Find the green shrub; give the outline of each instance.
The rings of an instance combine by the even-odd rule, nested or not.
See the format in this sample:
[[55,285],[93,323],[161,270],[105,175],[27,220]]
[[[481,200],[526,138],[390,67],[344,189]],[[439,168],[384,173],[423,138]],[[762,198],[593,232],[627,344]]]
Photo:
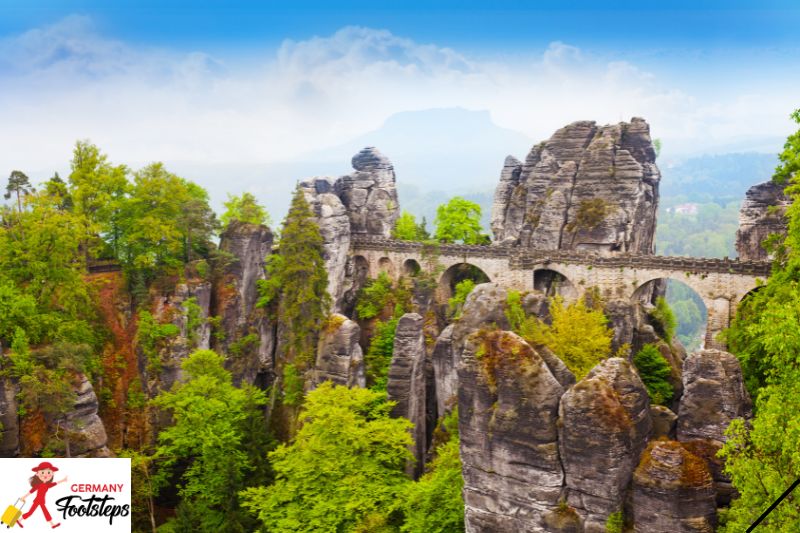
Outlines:
[[618,511],[608,516],[605,527],[607,533],[622,533],[624,524],[623,520],[622,511]]
[[449,439],[437,447],[435,457],[429,465],[429,471],[415,483],[409,484],[404,503],[405,521],[401,531],[409,533],[423,532],[434,533],[447,533],[464,530],[464,504],[462,494],[463,483],[462,468],[459,453],[459,437],[457,431],[457,411],[454,411],[456,423]]
[[154,373],[160,372],[161,366],[160,356],[159,352],[162,344],[165,340],[176,336],[180,333],[180,329],[171,323],[158,324],[152,314],[145,310],[141,310],[139,314],[138,329],[136,339],[139,346],[148,361],[148,370]]
[[246,354],[247,354],[257,347],[260,341],[259,336],[255,333],[250,333],[247,335],[230,344],[228,351],[233,358],[239,358]]
[[365,287],[361,288],[356,307],[357,316],[361,319],[367,320],[378,316],[383,309],[387,304],[392,295],[392,283],[387,273],[381,272],[376,279],[368,281]]
[[450,313],[456,319],[460,317],[462,309],[468,295],[471,293],[475,286],[475,282],[471,279],[464,279],[455,286],[454,294],[448,301]]
[[633,361],[638,371],[641,378],[647,389],[652,403],[660,405],[668,405],[672,400],[674,393],[674,389],[669,380],[671,373],[671,367],[655,345],[651,344],[647,344],[634,356]]
[[395,336],[399,316],[396,316],[387,321],[377,321],[375,328],[375,332],[371,340],[369,348],[365,357],[367,385],[374,390],[385,391],[387,386],[388,372],[393,352]]
[[511,330],[519,334],[526,319],[526,315],[521,302],[521,294],[519,291],[509,290],[507,296],[505,315],[510,325]]
[[677,321],[673,312],[664,297],[658,297],[654,309],[650,311],[649,316],[655,323],[655,327],[664,340],[670,343],[675,335],[677,327]]
[[288,363],[284,366],[283,373],[283,404],[291,406],[297,406],[302,403],[304,395],[304,382],[297,369],[294,365]]

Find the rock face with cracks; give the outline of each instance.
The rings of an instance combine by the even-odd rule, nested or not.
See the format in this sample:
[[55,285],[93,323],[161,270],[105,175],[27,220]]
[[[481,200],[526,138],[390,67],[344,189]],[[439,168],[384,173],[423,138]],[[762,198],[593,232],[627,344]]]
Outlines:
[[414,441],[411,451],[416,461],[409,465],[408,472],[415,479],[423,473],[425,459],[427,430],[426,423],[426,353],[423,317],[416,313],[409,313],[402,316],[397,323],[392,359],[388,373],[387,392],[388,398],[396,403],[392,411],[393,416],[406,418],[414,424],[412,434]]
[[568,502],[584,520],[587,531],[602,531],[608,516],[621,509],[631,477],[652,430],[647,391],[631,364],[623,358],[610,358],[598,365],[583,379],[564,394],[559,408],[560,421],[559,447],[564,468]]
[[324,257],[329,280],[329,290],[335,311],[341,311],[352,303],[358,276],[358,265],[353,264],[349,254],[351,235],[363,235],[389,238],[399,215],[399,207],[394,169],[390,161],[374,147],[366,147],[352,158],[353,172],[335,180],[331,178],[312,178],[299,183],[316,217],[324,243]]
[[688,356],[683,365],[683,380],[684,390],[678,413],[677,436],[679,441],[686,441],[696,439],[707,439],[721,444],[725,441],[724,432],[732,420],[738,418],[750,418],[752,414],[752,403],[745,387],[739,362],[733,354],[718,350],[701,350]]
[[470,532],[511,531],[547,531],[541,522],[543,514],[556,506],[562,493],[563,473],[559,459],[557,419],[559,398],[564,390],[536,351],[515,333],[498,330],[481,330],[470,335],[466,341],[458,371],[459,427],[463,468],[466,530]]
[[219,316],[222,335],[215,335],[213,347],[224,353],[229,353],[232,346],[236,347],[236,360],[228,363],[236,382],[254,383],[259,376],[265,376],[263,381],[266,386],[272,382],[273,363],[272,359],[276,341],[275,326],[262,309],[255,307],[259,297],[258,282],[266,278],[265,261],[272,250],[273,234],[267,226],[232,221],[221,235],[220,250],[228,254],[231,259],[225,266],[220,281],[215,284],[212,299],[213,314]]
[[519,245],[530,248],[583,250],[605,254],[620,252],[652,253],[660,174],[655,162],[656,154],[650,137],[649,126],[643,118],[633,118],[631,122],[600,126],[591,121],[578,121],[560,129],[548,140],[534,146],[522,162],[510,156],[506,159],[495,194],[492,210],[491,226],[497,243]]
[[314,367],[312,384],[316,386],[325,381],[330,381],[335,384],[351,387],[366,387],[364,360],[362,350],[359,344],[360,328],[357,323],[342,315],[335,314],[328,318],[328,323],[322,333],[318,345],[316,362]]
[[634,531],[638,533],[684,533],[713,532],[716,525],[716,508],[714,487],[711,473],[705,461],[693,454],[678,442],[666,440],[657,440],[650,443],[643,455],[633,477],[633,513]]
[[764,260],[769,259],[769,255],[762,245],[765,239],[772,234],[786,235],[787,227],[787,222],[784,215],[786,209],[791,203],[791,199],[784,193],[785,185],[769,181],[752,186],[747,192],[739,214],[739,226],[736,236],[736,249],[741,260]]

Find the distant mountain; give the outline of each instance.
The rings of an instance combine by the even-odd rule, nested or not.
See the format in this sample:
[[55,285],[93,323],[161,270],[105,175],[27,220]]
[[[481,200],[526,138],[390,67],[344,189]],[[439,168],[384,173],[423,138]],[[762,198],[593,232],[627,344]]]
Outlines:
[[[288,208],[290,195],[296,181],[313,176],[339,176],[351,172],[350,159],[365,146],[375,146],[393,162],[397,174],[401,206],[416,210],[414,198],[431,191],[447,191],[435,195],[437,199],[476,191],[492,190],[498,180],[506,155],[525,156],[534,141],[518,132],[500,127],[494,124],[488,111],[474,111],[458,108],[401,112],[391,116],[380,128],[333,147],[312,151],[291,160],[263,165],[237,165],[199,166],[177,162],[169,164],[171,170],[191,178],[208,188],[215,206],[219,208],[227,193],[237,194],[245,190],[256,194],[269,209],[274,221],[279,222]],[[430,212],[429,207],[420,207],[420,212]]]

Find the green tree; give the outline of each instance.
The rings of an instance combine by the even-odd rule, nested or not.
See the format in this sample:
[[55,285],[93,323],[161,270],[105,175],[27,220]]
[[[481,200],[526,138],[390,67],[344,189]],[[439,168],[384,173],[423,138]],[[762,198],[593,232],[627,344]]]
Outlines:
[[185,181],[186,195],[181,210],[182,214],[179,219],[179,223],[182,227],[184,244],[184,262],[191,262],[195,256],[208,257],[210,250],[210,240],[212,236],[219,228],[219,224],[213,211],[209,205],[209,199],[207,191],[201,187],[189,181]]
[[22,197],[33,192],[33,188],[30,183],[28,176],[21,171],[17,170],[13,170],[10,174],[4,198],[9,200],[12,196],[16,197],[18,212],[22,212]]
[[601,309],[594,307],[588,307],[583,298],[566,306],[561,297],[557,296],[551,299],[550,310],[552,321],[549,325],[540,321],[534,316],[528,317],[517,332],[528,342],[533,345],[545,345],[557,355],[573,373],[579,381],[599,362],[611,356],[611,343],[614,333],[608,326],[608,320]]
[[57,171],[53,177],[45,183],[45,193],[52,197],[59,199],[59,209],[64,210],[72,210],[74,207],[73,201],[68,189],[67,183],[62,180]]
[[664,297],[658,297],[654,308],[649,313],[650,318],[654,321],[657,331],[666,342],[670,343],[675,335],[678,323],[675,315]]
[[404,474],[404,468],[411,455],[407,447],[412,443],[409,431],[411,424],[406,419],[389,417],[392,403],[385,400],[385,394],[365,389],[350,389],[327,382],[308,394],[301,418],[302,426],[292,444],[283,444],[268,455],[277,477],[273,485],[245,490],[243,494],[244,506],[257,516],[265,530],[277,533],[287,532],[346,531],[364,530],[366,520],[394,523],[402,502],[402,495],[410,482]]
[[[800,129],[797,131],[790,135],[784,145],[784,149],[779,156],[780,163],[776,169],[772,180],[781,183],[790,183],[800,170]],[[791,118],[798,124],[800,124],[800,108],[792,113]]]
[[[101,153],[98,147],[85,140],[76,143],[71,164],[71,172],[68,178],[69,186],[69,194],[76,213],[85,216],[90,228],[90,233],[96,233],[102,236],[109,245],[110,253],[115,256],[119,255],[120,221],[122,205],[130,188],[128,177],[128,169],[123,165],[112,165],[105,154]],[[93,243],[94,247],[99,243]]]
[[375,325],[375,331],[370,341],[369,347],[365,356],[366,377],[368,385],[374,390],[385,391],[388,383],[388,371],[390,366],[393,353],[396,330],[399,319],[402,313],[396,315],[385,321],[377,321]]
[[265,208],[261,206],[255,196],[250,193],[246,192],[239,196],[234,196],[228,195],[228,199],[224,204],[226,210],[221,217],[222,227],[227,227],[232,221],[236,220],[243,223],[256,224],[271,225],[271,220]]
[[476,203],[467,200],[461,197],[454,197],[446,204],[440,205],[437,209],[435,238],[441,242],[449,243],[460,242],[467,244],[486,244],[490,238],[484,233],[480,223],[481,215],[481,207]]
[[409,484],[406,492],[404,505],[405,519],[401,529],[408,533],[424,532],[429,533],[450,533],[464,530],[464,504],[462,494],[463,485],[462,466],[459,453],[458,418],[457,408],[442,422],[449,430],[447,440],[436,447],[435,456],[427,472],[417,482]]
[[327,292],[328,277],[323,258],[323,240],[313,214],[301,189],[296,188],[290,208],[283,223],[278,254],[268,256],[267,261],[268,278],[259,282],[260,295],[259,306],[271,308],[281,326],[280,330],[287,350],[285,360],[294,363],[300,371],[305,371],[313,361],[316,351],[317,334],[327,318],[330,298]]
[[167,171],[162,163],[154,163],[135,173],[134,183],[129,196],[122,204],[118,219],[119,231],[119,255],[131,282],[147,284],[161,274],[177,272],[178,268],[197,254],[203,255],[210,247],[210,241],[216,226],[213,213],[209,207],[207,194],[202,188]]
[[641,378],[647,389],[652,403],[660,405],[670,405],[674,394],[674,390],[669,380],[671,373],[671,367],[655,345],[651,344],[645,344],[639,352],[634,355],[633,362],[636,367]]
[[[725,531],[742,531],[770,505],[800,474],[800,426],[797,414],[800,410],[800,313],[800,187],[797,180],[797,163],[800,159],[800,129],[788,139],[781,157],[782,164],[776,171],[775,181],[790,181],[787,191],[793,201],[787,210],[788,229],[785,239],[775,242],[780,252],[771,276],[765,285],[741,303],[736,317],[726,335],[729,346],[741,361],[748,388],[755,399],[755,418],[747,424],[740,420],[733,421],[728,430],[728,439],[721,454],[726,459],[725,468],[740,496],[734,500],[728,513]],[[783,532],[797,531],[800,526],[800,507],[794,497],[790,496],[776,507],[761,526],[764,530]],[[795,111],[794,117],[800,124],[800,114]]]
[[404,210],[396,222],[392,234],[393,238],[404,240],[421,242],[429,239],[429,235],[425,227],[425,221],[418,224],[414,215]]
[[[238,388],[233,385],[230,373],[224,369],[224,358],[210,350],[198,350],[190,355],[181,365],[186,377],[185,382],[178,382],[170,391],[162,393],[153,400],[154,405],[171,413],[173,424],[159,433],[155,455],[161,467],[179,473],[178,493],[181,499],[172,527],[178,531],[252,531],[252,525],[247,514],[240,510],[237,492],[251,485],[250,476],[256,470],[261,459],[248,452],[247,440],[253,437],[247,433],[267,426],[261,408],[267,403],[264,393],[248,385]],[[253,419],[261,421],[254,425]]]
[[456,319],[460,317],[462,309],[465,303],[467,298],[474,288],[475,287],[475,283],[472,279],[468,278],[458,282],[455,286],[453,296],[448,299],[448,304],[450,315]]
[[0,227],[0,307],[8,310],[8,315],[0,315],[0,341],[6,340],[17,324],[24,327],[33,344],[58,341],[95,344],[96,338],[91,323],[95,317],[94,298],[84,278],[85,262],[79,246],[87,239],[85,218],[69,211],[60,210],[58,200],[43,192],[30,194],[24,198],[25,208],[6,224]]

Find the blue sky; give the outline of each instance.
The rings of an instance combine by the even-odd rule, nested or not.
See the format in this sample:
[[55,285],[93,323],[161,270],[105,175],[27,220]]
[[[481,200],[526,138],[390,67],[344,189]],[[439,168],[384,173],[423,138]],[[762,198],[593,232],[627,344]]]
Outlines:
[[596,1],[549,2],[499,0],[493,1],[390,1],[284,2],[116,0],[78,0],[68,1],[6,0],[1,7],[0,34],[17,33],[76,13],[93,15],[99,22],[102,29],[130,42],[193,47],[205,44],[217,48],[275,44],[288,37],[299,39],[333,32],[340,27],[354,25],[384,28],[415,39],[434,40],[440,44],[471,49],[501,49],[523,45],[541,46],[555,40],[619,50],[632,44],[649,48],[796,46],[797,23],[799,19],[797,3],[789,1],[670,1],[666,2],[616,1],[601,9]]
[[0,0],[0,144],[0,174],[22,166],[36,177],[64,167],[75,139],[90,138],[117,160],[134,166],[153,160],[217,169],[229,164],[256,166],[300,158],[372,131],[397,112],[452,107],[488,111],[494,123],[539,141],[572,120],[590,119],[608,123],[644,115],[669,156],[747,150],[776,152],[792,126],[788,114],[800,105],[800,9],[797,2],[615,1],[609,9],[597,9],[598,2],[445,1],[433,2],[386,1],[332,2],[64,1]]

